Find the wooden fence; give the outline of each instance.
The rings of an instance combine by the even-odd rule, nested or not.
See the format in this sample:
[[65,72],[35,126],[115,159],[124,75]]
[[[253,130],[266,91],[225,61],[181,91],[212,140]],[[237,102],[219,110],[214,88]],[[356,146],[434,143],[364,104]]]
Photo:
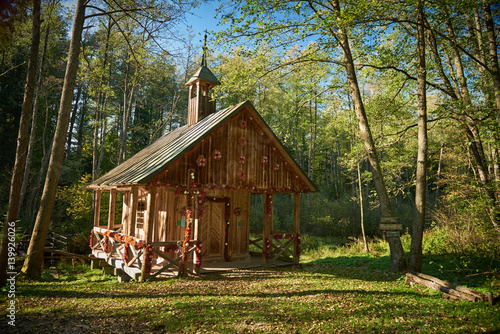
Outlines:
[[271,232],[268,238],[263,235],[263,231],[259,230],[251,230],[250,233],[257,236],[249,239],[249,244],[254,246],[260,250],[266,260],[266,265],[271,265],[278,260],[288,262],[299,263],[300,251],[300,234],[277,232]]

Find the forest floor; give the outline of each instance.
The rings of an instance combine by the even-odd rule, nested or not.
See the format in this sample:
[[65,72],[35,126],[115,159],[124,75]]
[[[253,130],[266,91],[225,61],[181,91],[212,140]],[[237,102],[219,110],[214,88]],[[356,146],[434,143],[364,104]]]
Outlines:
[[[434,333],[500,333],[500,303],[490,307],[488,303],[443,300],[440,293],[421,286],[411,286],[405,282],[403,274],[378,269],[388,263],[388,256],[377,257],[359,255],[317,259],[294,267],[275,268],[268,270],[243,270],[178,279],[169,279],[140,283],[119,283],[114,276],[103,276],[101,270],[91,270],[86,266],[77,267],[75,271],[68,265],[58,266],[59,279],[55,279],[46,271],[39,282],[16,282],[15,327],[8,325],[7,308],[10,302],[4,289],[0,301],[0,333],[259,333],[402,333],[411,332]],[[426,267],[434,266],[452,283],[466,285],[484,292],[491,291],[498,295],[500,291],[499,283],[492,277],[477,275],[470,277],[453,275],[446,277],[446,267],[431,258],[426,258]]]

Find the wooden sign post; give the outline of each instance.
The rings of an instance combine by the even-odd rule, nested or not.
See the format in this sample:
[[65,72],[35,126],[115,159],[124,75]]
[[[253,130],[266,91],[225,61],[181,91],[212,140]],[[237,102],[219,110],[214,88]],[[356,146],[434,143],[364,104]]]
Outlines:
[[397,222],[397,218],[395,217],[381,217],[381,221],[379,227],[381,231],[385,232],[386,236],[389,237],[399,237],[401,233],[402,229],[402,224],[398,224]]

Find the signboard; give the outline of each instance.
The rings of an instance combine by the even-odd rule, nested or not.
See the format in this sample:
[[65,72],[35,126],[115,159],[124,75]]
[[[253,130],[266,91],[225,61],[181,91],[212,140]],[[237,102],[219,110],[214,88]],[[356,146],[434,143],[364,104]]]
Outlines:
[[[397,231],[399,237],[399,231],[402,231],[402,224],[397,224],[397,218],[395,217],[381,217],[381,221],[379,227],[380,230],[385,231]],[[389,232],[387,235],[389,236]]]
[[399,237],[400,235],[400,231],[387,231],[386,234],[387,237]]
[[379,226],[380,230],[387,231],[393,230],[400,231],[402,230],[402,224],[380,224]]

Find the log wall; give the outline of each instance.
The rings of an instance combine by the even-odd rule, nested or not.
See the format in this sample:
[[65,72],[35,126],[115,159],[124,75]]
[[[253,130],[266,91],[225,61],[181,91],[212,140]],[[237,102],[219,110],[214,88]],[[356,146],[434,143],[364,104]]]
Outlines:
[[273,139],[268,137],[257,121],[242,111],[224,124],[210,135],[168,167],[168,169],[158,175],[151,181],[150,185],[163,185],[171,187],[185,188],[188,183],[188,169],[194,168],[194,182],[198,188],[217,190],[221,188],[243,189],[258,192],[270,191],[279,192],[308,192],[309,190],[291,166],[293,162],[286,159],[280,152],[280,145]]
[[[202,242],[209,241],[207,236],[219,236],[221,240],[211,240],[212,243],[218,243],[225,248],[224,242],[227,224],[225,210],[229,211],[229,224],[227,228],[228,237],[227,254],[230,260],[240,260],[249,257],[249,237],[250,191],[242,190],[209,190],[198,198],[203,203],[197,203],[199,211],[202,215],[199,225],[199,238]],[[186,196],[183,192],[178,194],[176,188],[157,187],[156,195],[154,226],[152,237],[153,242],[183,240],[184,236],[186,220]],[[124,216],[123,227],[128,234],[131,211],[130,194],[125,193],[123,205]],[[219,256],[212,256],[205,258],[203,262],[224,261],[224,252],[222,249]],[[229,198],[229,206],[225,208],[225,203],[213,202],[209,200],[203,201],[203,197],[220,199]],[[202,230],[209,224],[202,223],[211,218],[210,224],[217,224],[212,225],[215,231],[206,231]],[[146,192],[140,188],[138,201],[146,201]],[[136,227],[134,237],[143,238],[143,234]],[[211,211],[210,205],[220,206]],[[209,250],[209,245],[205,245],[205,250]],[[210,255],[205,252],[204,256]],[[145,212],[146,217],[149,212]]]

